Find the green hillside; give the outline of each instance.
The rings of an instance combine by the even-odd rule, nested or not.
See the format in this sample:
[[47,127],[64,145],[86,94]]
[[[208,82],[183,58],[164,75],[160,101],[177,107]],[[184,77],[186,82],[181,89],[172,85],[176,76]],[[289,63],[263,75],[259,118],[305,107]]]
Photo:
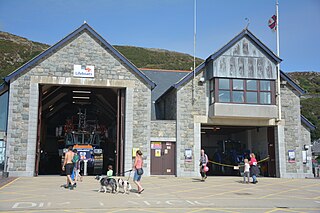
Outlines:
[[[128,59],[139,68],[167,69],[178,70],[190,70],[191,67],[193,67],[193,56],[186,54],[165,50],[127,46],[119,46],[115,45],[114,47],[120,52]],[[3,81],[2,78],[6,76],[13,71],[49,47],[49,45],[31,41],[27,39],[4,32],[0,32],[0,78],[1,76],[0,85]],[[199,65],[203,60],[198,58],[196,60],[196,65]]]
[[307,92],[306,95],[302,96],[301,99],[301,111],[304,116],[311,122],[316,126],[316,130],[312,132],[311,133],[311,137],[313,141],[320,138],[320,72],[289,72],[291,73],[287,73],[295,82],[296,83]]
[[48,45],[36,42],[33,42],[21,37],[17,36],[4,32],[0,32],[0,78],[1,76],[0,84],[3,82],[2,79],[4,77],[40,53],[49,47]]
[[[150,68],[159,69],[182,70],[190,70],[191,67],[193,67],[193,57],[189,55],[181,53],[166,50],[158,49],[149,49],[139,47],[125,46],[119,46],[115,45],[114,47],[139,68]],[[198,58],[196,60],[196,65],[199,65],[203,60]]]
[[[190,55],[166,50],[137,47],[127,46],[119,46],[115,45],[114,47],[120,52],[129,60],[139,68],[167,69],[176,70],[189,70],[193,65],[193,57]],[[31,59],[49,47],[49,45],[31,41],[25,38],[24,38],[4,32],[0,32],[0,84],[3,83],[2,78],[6,76]],[[287,73],[293,80],[305,90],[307,91],[307,94],[301,98],[302,114],[310,121],[317,126],[316,130],[312,132],[312,140],[320,138],[320,72],[292,72]],[[204,60],[196,58],[196,64],[198,65]]]

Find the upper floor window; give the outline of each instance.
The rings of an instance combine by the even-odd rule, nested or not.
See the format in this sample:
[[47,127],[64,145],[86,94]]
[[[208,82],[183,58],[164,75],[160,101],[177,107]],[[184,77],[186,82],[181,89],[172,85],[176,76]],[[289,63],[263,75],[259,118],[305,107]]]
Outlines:
[[275,82],[268,80],[244,79],[235,79],[219,78],[215,78],[210,80],[210,102],[211,104],[215,102],[232,103],[256,104],[260,104],[267,105],[275,104]]

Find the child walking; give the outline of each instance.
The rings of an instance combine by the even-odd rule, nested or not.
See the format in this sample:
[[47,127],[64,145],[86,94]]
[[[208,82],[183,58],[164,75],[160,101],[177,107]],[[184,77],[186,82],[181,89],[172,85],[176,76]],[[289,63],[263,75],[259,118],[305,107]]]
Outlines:
[[113,174],[113,169],[112,165],[109,165],[108,168],[107,175],[107,179],[108,179],[112,178]]
[[[243,179],[243,183],[245,183],[249,184],[250,172],[250,167],[248,159],[244,159],[244,172]],[[246,180],[246,176],[247,178],[247,183]]]

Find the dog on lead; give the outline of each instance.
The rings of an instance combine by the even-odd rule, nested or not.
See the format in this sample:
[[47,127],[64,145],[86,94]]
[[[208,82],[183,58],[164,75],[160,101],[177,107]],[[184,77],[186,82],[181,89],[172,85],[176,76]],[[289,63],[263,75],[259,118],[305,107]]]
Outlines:
[[119,192],[121,187],[123,189],[123,193],[125,194],[129,194],[130,190],[132,189],[131,185],[128,181],[124,180],[121,178],[119,178],[118,181],[118,186],[119,190],[118,190]]
[[97,175],[95,178],[95,179],[99,181],[100,185],[100,188],[98,192],[104,191],[102,192],[106,193],[107,192],[107,188],[111,188],[111,192],[113,193],[117,192],[117,181],[113,178],[109,178]]

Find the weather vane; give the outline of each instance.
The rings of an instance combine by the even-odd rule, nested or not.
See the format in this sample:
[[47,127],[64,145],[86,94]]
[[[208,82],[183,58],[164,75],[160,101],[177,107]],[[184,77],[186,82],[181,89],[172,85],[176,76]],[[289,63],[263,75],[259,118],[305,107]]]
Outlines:
[[245,18],[245,19],[247,22],[246,29],[248,29],[248,27],[250,23],[250,22],[249,18]]

